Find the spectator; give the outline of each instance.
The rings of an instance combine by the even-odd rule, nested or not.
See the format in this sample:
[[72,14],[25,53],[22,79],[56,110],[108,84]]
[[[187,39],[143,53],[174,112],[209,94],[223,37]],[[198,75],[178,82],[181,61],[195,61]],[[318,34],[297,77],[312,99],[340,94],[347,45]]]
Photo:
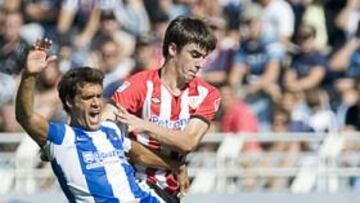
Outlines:
[[244,10],[241,17],[245,24],[242,28],[247,30],[247,35],[234,56],[234,63],[230,71],[229,78],[230,85],[234,88],[238,89],[240,93],[244,96],[246,102],[250,103],[250,104],[256,113],[263,128],[266,129],[266,127],[269,123],[270,117],[271,102],[280,98],[280,88],[278,82],[280,74],[280,61],[283,57],[284,53],[283,45],[262,35],[262,30],[260,18],[262,10],[258,5],[253,4]]
[[63,0],[61,6],[57,24],[57,29],[60,35],[60,37],[69,33],[70,32],[79,30],[83,30],[86,26],[87,23],[93,23],[93,19],[89,20],[90,16],[94,9],[98,9],[98,5],[95,5],[95,0]]
[[61,0],[13,0],[15,6],[14,9],[20,11],[24,14],[24,18],[25,24],[27,24],[23,30],[28,37],[29,38],[28,42],[33,43],[36,39],[36,38],[40,37],[39,33],[41,33],[45,36],[53,38],[56,37],[56,25],[58,18],[61,4]]
[[143,70],[152,70],[156,69],[162,65],[163,59],[162,55],[160,54],[159,53],[159,43],[155,36],[148,35],[150,36],[142,36],[138,38],[135,51],[134,56],[133,55],[136,64],[131,74],[133,75],[134,74]]
[[[351,131],[360,131],[360,99],[358,99],[356,103],[350,106],[345,115],[345,126],[344,130]],[[360,86],[359,81],[357,81],[356,87],[358,98],[359,96],[360,90]]]
[[15,11],[8,11],[5,16],[4,29],[2,33],[0,33],[0,74],[2,80],[0,84],[1,93],[1,97],[2,103],[0,107],[0,115],[1,119],[0,124],[1,131],[20,131],[21,129],[19,125],[15,122],[14,107],[12,101],[15,91],[14,91],[17,87],[17,79],[21,72],[24,66],[24,62],[26,58],[26,54],[29,48],[28,44],[20,35],[20,31],[23,25],[23,17],[21,12]]
[[[301,143],[297,142],[276,142],[278,143],[273,143],[267,146],[262,145],[265,149],[266,153],[277,153],[282,152],[287,155],[276,158],[266,158],[262,160],[261,167],[274,167],[285,168],[294,167],[297,163],[298,156],[301,151]],[[272,115],[272,126],[271,128],[273,133],[280,133],[276,136],[281,136],[282,133],[290,132],[291,121],[289,113],[285,110],[280,108],[276,108]],[[266,181],[264,187],[273,190],[281,190],[290,187],[290,178],[270,177]]]
[[294,91],[304,91],[312,89],[320,86],[325,76],[326,71],[328,66],[326,57],[317,50],[315,46],[315,40],[316,32],[313,26],[307,25],[303,25],[299,28],[299,32],[297,38],[297,43],[301,49],[299,53],[294,56],[292,60],[291,67],[286,70],[284,77],[284,86],[287,90]]
[[[131,72],[135,65],[134,60],[131,58],[121,56],[121,48],[113,38],[109,37],[103,39],[101,43],[100,49],[98,54],[94,54],[97,58],[98,63],[93,66],[97,67],[105,73],[104,84],[104,96],[109,97],[112,95],[122,82]],[[94,57],[92,56],[91,60],[94,60]]]
[[332,57],[330,63],[331,61],[331,66],[333,70],[339,72],[343,72],[345,73],[345,77],[354,79],[359,78],[360,78],[360,72],[359,68],[360,64],[360,27],[356,30],[356,35],[348,40],[347,43],[342,46]]
[[338,20],[337,20],[340,16],[340,14],[350,0],[345,1],[341,1],[337,0],[338,1],[318,1],[324,5],[323,9],[324,9],[326,24],[326,31],[328,35],[328,39],[327,44],[329,44],[332,49],[332,52],[337,50],[345,44],[347,40],[346,35],[346,31],[342,25],[337,23]]
[[260,3],[264,8],[261,19],[263,28],[262,31],[265,37],[269,37],[273,38],[274,37],[278,40],[286,45],[289,43],[294,32],[295,24],[295,19],[293,11],[290,6],[289,2],[282,0],[259,0]]
[[232,63],[233,56],[235,52],[236,47],[236,43],[235,43],[226,35],[227,33],[226,23],[224,19],[218,17],[218,18],[213,17],[209,19],[210,26],[214,31],[214,33],[218,40],[217,48],[209,55],[206,63],[202,69],[200,74],[203,79],[211,84],[215,86],[219,86],[227,81],[228,76]]
[[144,1],[140,0],[129,0],[125,1],[121,0],[122,1],[115,1],[114,5],[110,5],[106,8],[108,9],[112,9],[116,17],[116,18],[124,28],[126,30],[130,33],[135,36],[137,36],[141,35],[145,33],[149,33],[151,28],[150,24],[150,20],[147,12],[144,5]]
[[320,88],[316,88],[311,90],[306,91],[306,102],[308,106],[310,109],[310,113],[309,117],[302,121],[305,123],[309,126],[316,132],[337,132],[339,129],[339,125],[338,125],[336,117],[334,113],[329,107],[329,98],[326,92]]
[[[16,86],[15,81],[13,77],[7,74],[0,72],[0,108],[11,100],[13,96],[13,92],[16,90]],[[2,123],[1,121],[0,122],[1,123]],[[0,125],[1,127],[1,124]]]
[[305,121],[309,117],[310,113],[311,113],[309,108],[306,103],[303,92],[296,92],[284,91],[281,99],[278,105],[282,107],[280,108],[285,111],[289,114],[290,118],[289,125],[287,126],[289,131],[294,132],[313,132],[313,131],[310,126],[307,125]]
[[[221,113],[220,128],[221,132],[230,133],[240,133],[242,132],[255,133],[259,131],[259,125],[256,116],[250,107],[244,102],[240,99],[236,97],[234,90],[230,86],[226,85],[220,88],[220,92],[222,100],[221,107]],[[258,142],[247,142],[245,145],[245,151],[254,151],[260,150]]]
[[346,4],[336,17],[335,22],[337,26],[345,31],[348,37],[352,37],[355,33],[359,26],[360,18],[360,1],[356,0],[346,0]]
[[0,71],[9,75],[18,75],[21,71],[24,66],[24,62],[26,58],[26,54],[29,48],[29,44],[20,36],[20,31],[23,25],[23,14],[17,11],[14,11],[6,13],[3,33],[0,33]]
[[111,11],[101,11],[101,13],[99,17],[100,19],[100,25],[96,33],[91,41],[91,49],[92,51],[100,49],[101,44],[105,38],[111,37],[112,38],[118,43],[121,48],[120,53],[121,51],[120,56],[123,57],[130,57],[133,55],[135,47],[136,40],[134,36],[130,34],[123,30],[121,23],[117,20],[115,15],[113,11],[109,10]]
[[330,65],[332,76],[327,73],[327,79],[330,76],[333,83],[332,85],[333,91],[332,97],[334,109],[342,108],[346,107],[343,104],[346,95],[347,99],[355,90],[355,86],[356,82],[360,77],[360,73],[359,69],[360,65],[360,26],[357,30],[356,35],[352,37],[330,57]]

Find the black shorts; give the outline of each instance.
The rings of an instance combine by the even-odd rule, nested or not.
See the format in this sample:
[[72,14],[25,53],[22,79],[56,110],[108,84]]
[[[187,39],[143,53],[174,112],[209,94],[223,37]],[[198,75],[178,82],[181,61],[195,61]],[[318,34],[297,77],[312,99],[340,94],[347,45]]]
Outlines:
[[180,199],[174,195],[165,190],[161,189],[160,187],[155,184],[148,181],[147,182],[147,183],[157,194],[158,195],[165,201],[168,203],[180,203]]

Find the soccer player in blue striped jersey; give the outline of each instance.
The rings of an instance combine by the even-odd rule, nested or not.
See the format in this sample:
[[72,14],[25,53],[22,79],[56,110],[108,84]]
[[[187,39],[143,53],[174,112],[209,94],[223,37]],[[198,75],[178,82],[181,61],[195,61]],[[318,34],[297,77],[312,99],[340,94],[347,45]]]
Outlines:
[[63,75],[58,87],[59,95],[65,109],[70,116],[70,124],[50,122],[33,110],[33,91],[37,75],[50,63],[54,61],[56,57],[48,57],[46,51],[51,45],[51,41],[46,39],[36,41],[34,49],[29,52],[16,99],[16,116],[17,120],[31,137],[45,152],[50,161],[54,172],[57,177],[61,187],[69,202],[165,202],[144,182],[138,182],[134,176],[134,172],[125,155],[132,161],[151,166],[155,166],[174,170],[182,175],[183,168],[181,164],[162,157],[136,143],[129,140],[124,136],[124,131],[113,122],[101,122],[100,118],[104,105],[102,94],[103,73],[98,70],[86,67],[72,69]]

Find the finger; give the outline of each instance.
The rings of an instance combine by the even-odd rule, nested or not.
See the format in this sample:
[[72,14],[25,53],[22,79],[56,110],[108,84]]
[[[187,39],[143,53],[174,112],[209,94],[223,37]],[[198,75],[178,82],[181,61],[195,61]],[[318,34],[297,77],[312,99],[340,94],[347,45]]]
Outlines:
[[131,116],[130,115],[124,107],[119,107],[118,109],[119,115],[120,113],[123,117],[127,116]]
[[125,108],[119,104],[117,104],[118,109],[122,111],[127,112],[126,108]]
[[116,116],[120,117],[125,118],[125,113],[119,109],[120,110],[114,111],[115,116]]

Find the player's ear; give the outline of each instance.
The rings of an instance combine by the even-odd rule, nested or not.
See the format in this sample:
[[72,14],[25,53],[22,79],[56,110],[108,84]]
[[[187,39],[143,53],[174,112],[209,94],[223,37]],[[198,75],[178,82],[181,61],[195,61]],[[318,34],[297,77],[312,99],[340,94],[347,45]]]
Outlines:
[[168,47],[168,50],[169,56],[175,56],[177,53],[177,45],[174,43],[170,43]]
[[67,96],[65,100],[66,106],[70,109],[72,109],[73,105],[72,99],[68,97]]

